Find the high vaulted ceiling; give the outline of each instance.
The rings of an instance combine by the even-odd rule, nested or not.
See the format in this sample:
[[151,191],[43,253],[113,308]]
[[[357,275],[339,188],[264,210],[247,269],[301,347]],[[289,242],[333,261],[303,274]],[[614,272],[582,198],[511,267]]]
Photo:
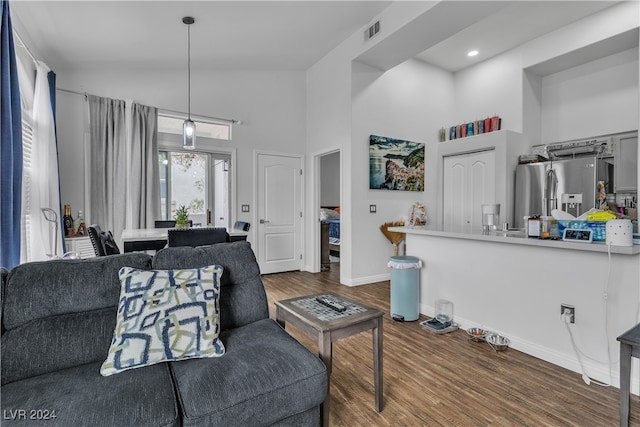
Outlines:
[[[103,67],[107,65],[125,68],[184,68],[186,63],[187,27],[182,22],[182,16],[193,16],[196,21],[191,28],[192,66],[198,68],[261,70],[305,70],[350,36],[375,21],[392,2],[384,1],[127,1],[31,1],[11,0],[10,5],[15,28],[32,52],[54,69]],[[461,18],[470,22],[445,39],[427,43],[430,48],[416,56],[422,60],[450,71],[457,71],[613,5],[615,1],[476,1],[467,2],[477,8],[478,3],[485,3],[491,11],[475,19],[451,15],[451,22]],[[480,55],[471,61],[465,56],[470,47],[480,50]],[[403,6],[414,7],[408,0]]]
[[14,26],[28,47],[52,68],[98,67],[117,64],[125,68],[185,68],[187,56],[187,26],[181,21],[184,16],[195,17],[195,22],[191,27],[192,65],[201,68],[270,70],[277,69],[307,69],[348,37],[365,25],[391,3],[383,1],[117,1],[28,1],[12,0],[10,4]]

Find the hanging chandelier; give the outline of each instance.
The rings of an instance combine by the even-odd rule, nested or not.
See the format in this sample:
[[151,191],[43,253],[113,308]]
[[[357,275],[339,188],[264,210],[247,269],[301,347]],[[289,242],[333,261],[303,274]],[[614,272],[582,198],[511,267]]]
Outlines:
[[191,119],[190,113],[191,101],[191,59],[190,36],[190,27],[195,21],[193,17],[183,17],[182,22],[187,25],[188,31],[188,118],[183,123],[183,148],[194,149],[196,140],[196,128],[195,124]]

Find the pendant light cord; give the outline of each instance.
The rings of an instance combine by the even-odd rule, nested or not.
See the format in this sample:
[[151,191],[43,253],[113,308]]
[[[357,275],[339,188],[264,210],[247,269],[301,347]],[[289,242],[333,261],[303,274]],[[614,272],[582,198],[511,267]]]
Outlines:
[[188,29],[188,65],[187,63],[188,69],[188,120],[191,121],[190,111],[191,101],[191,44],[190,29],[191,25],[195,22],[195,18],[186,16],[182,20],[182,22],[187,25]]
[[188,78],[188,117],[190,121],[191,119],[190,113],[191,97],[191,69],[190,65],[191,61],[190,35],[190,30],[191,24],[188,24]]

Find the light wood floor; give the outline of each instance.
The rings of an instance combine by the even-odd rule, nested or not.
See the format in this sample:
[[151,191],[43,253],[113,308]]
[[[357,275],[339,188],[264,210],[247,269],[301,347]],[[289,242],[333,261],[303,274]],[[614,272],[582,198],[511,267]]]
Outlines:
[[[372,363],[372,339],[369,331],[333,343],[333,371],[331,381],[331,426],[609,426],[618,426],[618,388],[585,385],[580,375],[512,349],[496,353],[485,343],[472,343],[463,330],[443,335],[432,334],[416,322],[398,323],[389,318],[389,281],[356,287],[339,285],[339,264],[332,264],[330,271],[319,273],[291,272],[263,276],[269,302],[271,317],[275,317],[275,301],[318,292],[333,292],[378,308],[386,313],[384,320],[384,410],[380,413],[375,412]],[[317,352],[316,340],[287,325],[287,330],[312,351]],[[640,426],[640,403],[635,395],[632,400],[630,425]]]

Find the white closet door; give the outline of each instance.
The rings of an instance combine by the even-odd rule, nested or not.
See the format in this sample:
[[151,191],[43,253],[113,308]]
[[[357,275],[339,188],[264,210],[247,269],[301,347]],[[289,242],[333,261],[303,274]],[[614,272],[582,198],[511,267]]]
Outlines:
[[484,151],[444,157],[443,185],[444,205],[443,225],[445,230],[460,232],[470,232],[474,230],[480,230],[482,224],[481,205],[487,203],[495,203],[495,150]]

